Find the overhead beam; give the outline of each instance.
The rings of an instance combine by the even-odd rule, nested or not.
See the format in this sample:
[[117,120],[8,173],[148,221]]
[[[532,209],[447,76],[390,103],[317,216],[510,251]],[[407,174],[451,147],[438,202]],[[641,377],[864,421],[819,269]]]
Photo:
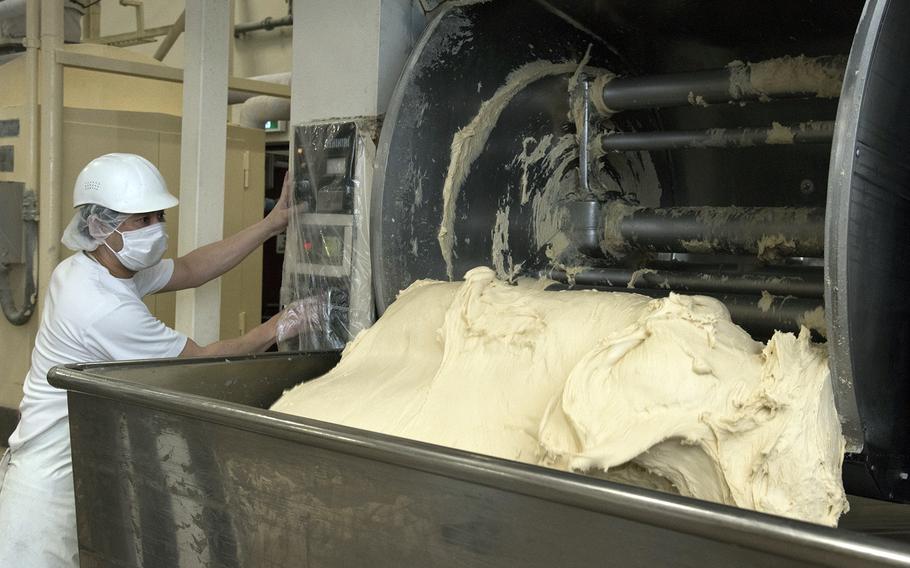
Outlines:
[[[56,49],[56,61],[66,67],[78,68],[178,83],[184,82],[184,70],[176,67],[116,59],[107,57],[73,52],[65,49]],[[291,86],[237,77],[231,77],[226,81],[230,90],[284,98],[290,98]]]

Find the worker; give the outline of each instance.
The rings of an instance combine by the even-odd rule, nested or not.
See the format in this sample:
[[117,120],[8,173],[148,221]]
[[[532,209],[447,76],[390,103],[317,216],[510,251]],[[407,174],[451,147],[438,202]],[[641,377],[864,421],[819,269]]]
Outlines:
[[168,192],[164,179],[152,163],[137,155],[120,153],[103,155],[91,161],[78,176],[74,188],[75,214],[61,241],[76,253],[59,264],[51,276],[20,407],[20,420],[9,440],[9,449],[0,464],[0,567],[23,567],[34,568],[79,566],[66,392],[48,385],[47,374],[52,366],[79,362],[205,356],[232,356],[264,351],[276,341],[279,331],[292,337],[300,326],[299,310],[284,311],[242,336],[202,346],[156,319],[141,300],[146,295],[197,287],[229,271],[265,241],[286,229],[289,213],[289,184],[286,178],[280,200],[263,220],[224,240],[200,248],[174,260],[161,260],[168,246],[164,212],[177,205],[178,199]]

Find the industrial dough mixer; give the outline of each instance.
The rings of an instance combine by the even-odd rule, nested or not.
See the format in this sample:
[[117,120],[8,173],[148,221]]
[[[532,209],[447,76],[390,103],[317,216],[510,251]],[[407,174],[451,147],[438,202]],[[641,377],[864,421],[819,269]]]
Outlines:
[[[805,325],[828,337],[838,407],[850,451],[845,468],[848,490],[884,499],[909,499],[910,428],[903,410],[910,401],[906,301],[905,193],[910,176],[903,166],[910,126],[898,102],[910,83],[898,63],[910,48],[894,40],[910,11],[895,3],[867,3],[859,28],[861,3],[768,2],[748,9],[730,2],[569,2],[559,11],[553,4],[492,2],[449,11],[419,46],[403,76],[385,123],[378,158],[373,225],[375,298],[380,312],[414,279],[458,277],[475,265],[497,266],[501,275],[536,273],[574,285],[663,296],[671,291],[712,295],[726,303],[734,320],[759,337]],[[508,40],[500,32],[504,21],[510,21]],[[589,105],[579,100],[581,87],[588,91]]]
[[[504,279],[527,274],[552,278],[556,287],[596,287],[659,295],[676,292],[716,295],[754,336],[805,325],[828,337],[837,402],[850,448],[843,471],[848,494],[908,502],[910,363],[907,359],[908,211],[910,117],[901,107],[910,94],[910,76],[901,66],[910,54],[910,4],[894,1],[820,3],[809,0],[763,2],[591,0],[538,1],[494,0],[444,3],[414,49],[384,119],[373,178],[371,248],[375,302],[381,314],[402,288],[419,278],[457,278],[474,265],[493,265]],[[842,529],[831,529],[263,410],[299,380],[319,376],[337,361],[334,354],[293,354],[228,360],[145,362],[54,369],[51,383],[68,389],[82,561],[94,566],[213,565],[423,565],[554,566],[615,562],[630,565],[910,565],[910,547]]]

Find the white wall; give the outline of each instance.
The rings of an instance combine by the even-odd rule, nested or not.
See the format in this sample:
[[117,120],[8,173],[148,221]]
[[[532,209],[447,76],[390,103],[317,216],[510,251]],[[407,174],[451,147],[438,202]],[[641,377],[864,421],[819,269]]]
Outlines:
[[293,75],[292,124],[332,118],[381,115],[385,112],[394,87],[407,58],[427,21],[414,0],[294,0],[296,38],[294,47],[301,56],[294,63]]
[[[269,31],[263,30],[248,33],[235,39],[234,68],[233,75],[243,77],[291,71],[291,46],[292,28],[288,26]],[[235,0],[235,23],[258,21],[267,17],[278,18],[287,14],[289,4],[284,0]],[[104,36],[135,31],[135,9],[121,6],[113,0],[106,0],[101,3],[101,35]],[[181,0],[144,0],[145,28],[169,25],[175,21],[185,6],[185,2]],[[183,53],[184,41],[181,35],[163,62],[174,67],[184,67]],[[156,52],[161,37],[154,43],[133,46],[128,49],[152,55]]]

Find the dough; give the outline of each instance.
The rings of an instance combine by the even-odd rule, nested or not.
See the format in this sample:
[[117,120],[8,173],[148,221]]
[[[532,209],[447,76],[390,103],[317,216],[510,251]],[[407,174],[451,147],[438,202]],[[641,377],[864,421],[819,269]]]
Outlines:
[[674,295],[658,300],[635,294],[586,291],[546,291],[527,281],[513,286],[497,280],[489,268],[475,268],[459,283],[419,281],[405,290],[373,327],[361,333],[345,350],[338,366],[326,375],[293,388],[273,406],[273,410],[485,454],[599,476],[623,482],[833,526],[847,507],[841,479],[844,442],[834,405],[825,348],[812,344],[806,328],[798,335],[778,333],[764,346],[732,322],[724,305],[708,297]]

